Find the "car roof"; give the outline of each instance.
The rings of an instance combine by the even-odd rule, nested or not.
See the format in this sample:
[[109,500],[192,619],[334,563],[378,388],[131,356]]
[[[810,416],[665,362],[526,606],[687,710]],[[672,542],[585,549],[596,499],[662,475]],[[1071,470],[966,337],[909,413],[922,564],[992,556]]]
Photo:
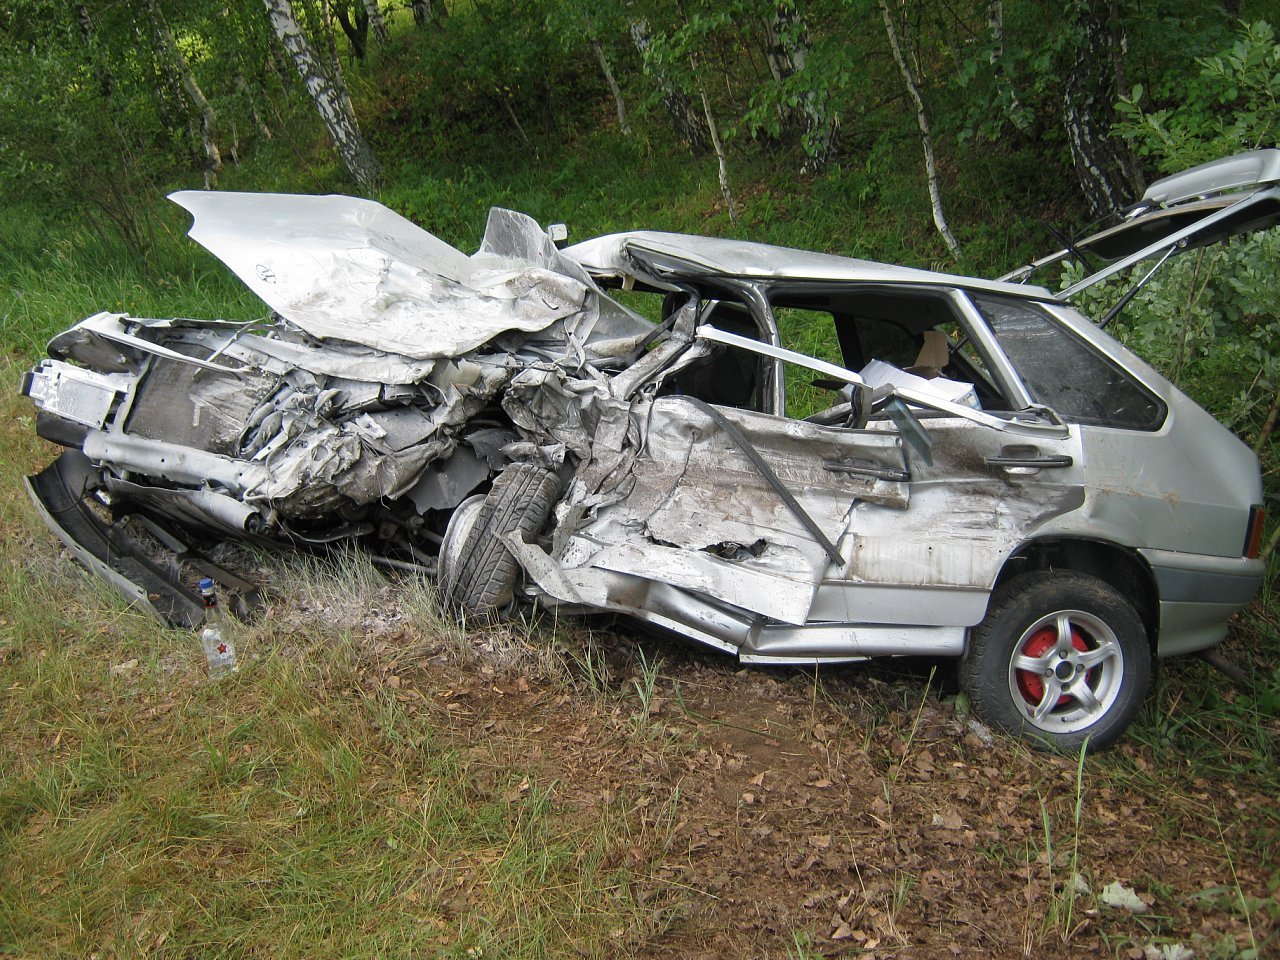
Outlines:
[[981,279],[751,241],[655,231],[636,231],[596,237],[563,250],[597,277],[635,276],[638,268],[656,279],[671,281],[723,277],[760,281],[799,281],[909,284],[954,287],[1006,294],[1031,299],[1055,299],[1047,289],[1038,286]]

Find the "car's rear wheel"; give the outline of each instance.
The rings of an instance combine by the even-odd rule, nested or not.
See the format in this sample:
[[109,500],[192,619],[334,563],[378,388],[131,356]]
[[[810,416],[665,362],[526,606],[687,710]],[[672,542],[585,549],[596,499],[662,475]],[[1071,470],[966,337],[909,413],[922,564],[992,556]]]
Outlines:
[[460,505],[451,521],[441,546],[440,587],[446,602],[465,615],[486,622],[497,622],[508,618],[513,610],[515,589],[519,581],[520,566],[500,538],[512,532],[523,537],[538,533],[544,527],[559,492],[559,479],[553,472],[533,465],[520,463],[509,466],[496,478],[489,493],[481,499],[473,498]]
[[1118,739],[1138,712],[1151,680],[1151,655],[1145,629],[1133,605],[1109,585],[1096,578],[1072,572],[1036,572],[1019,576],[996,589],[985,619],[973,630],[960,667],[960,682],[978,716],[985,722],[1037,745],[1065,752],[1102,749]]

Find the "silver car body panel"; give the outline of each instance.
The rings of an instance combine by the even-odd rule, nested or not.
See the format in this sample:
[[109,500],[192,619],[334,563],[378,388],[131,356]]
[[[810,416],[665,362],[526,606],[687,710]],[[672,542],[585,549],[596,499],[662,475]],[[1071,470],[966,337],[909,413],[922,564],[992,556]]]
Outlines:
[[[458,356],[476,348],[498,334],[511,330],[538,331],[561,319],[587,311],[587,286],[577,279],[524,262],[514,264],[496,256],[468,257],[378,203],[356,198],[184,191],[170,197],[195,217],[189,234],[213,253],[274,310],[314,337],[341,339],[413,358]],[[469,322],[459,325],[458,314],[464,314]]]
[[1052,297],[1045,288],[941,273],[842,256],[739,240],[647,231],[638,231],[602,236],[566,248],[564,253],[581,263],[592,275],[631,276],[669,282],[682,278],[709,275],[730,277],[767,284],[773,281],[811,281],[924,285],[985,291],[1021,297]]

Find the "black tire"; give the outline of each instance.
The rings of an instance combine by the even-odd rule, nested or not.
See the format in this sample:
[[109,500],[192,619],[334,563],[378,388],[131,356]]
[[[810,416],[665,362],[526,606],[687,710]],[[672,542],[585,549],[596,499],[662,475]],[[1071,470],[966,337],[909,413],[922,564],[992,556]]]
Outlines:
[[519,462],[508,467],[497,477],[482,504],[462,530],[451,530],[453,536],[462,538],[460,548],[451,542],[447,533],[440,553],[449,553],[455,558],[442,573],[440,586],[446,602],[465,616],[487,624],[509,619],[521,568],[499,536],[514,532],[525,538],[542,530],[559,493],[559,478],[550,470]]
[[[1010,580],[995,590],[984,621],[971,631],[968,646],[959,666],[959,681],[977,716],[987,724],[1028,741],[1033,746],[1074,754],[1084,745],[1092,752],[1116,742],[1136,715],[1147,693],[1152,673],[1151,652],[1145,628],[1133,605],[1107,583],[1087,575],[1064,571],[1027,573]],[[1070,636],[1069,644],[1059,642],[1064,633]]]

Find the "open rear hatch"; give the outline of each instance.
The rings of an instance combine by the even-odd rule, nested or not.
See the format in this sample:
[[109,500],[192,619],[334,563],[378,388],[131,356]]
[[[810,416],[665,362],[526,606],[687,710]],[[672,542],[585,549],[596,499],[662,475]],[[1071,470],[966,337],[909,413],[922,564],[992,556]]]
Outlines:
[[1072,258],[1085,264],[1090,273],[1058,294],[1065,299],[1143,261],[1159,258],[1161,262],[1174,254],[1214,244],[1231,237],[1265,229],[1280,223],[1280,149],[1255,150],[1207,163],[1153,182],[1137,203],[1121,212],[1121,222],[1000,277],[1002,281],[1025,282],[1046,269]]

